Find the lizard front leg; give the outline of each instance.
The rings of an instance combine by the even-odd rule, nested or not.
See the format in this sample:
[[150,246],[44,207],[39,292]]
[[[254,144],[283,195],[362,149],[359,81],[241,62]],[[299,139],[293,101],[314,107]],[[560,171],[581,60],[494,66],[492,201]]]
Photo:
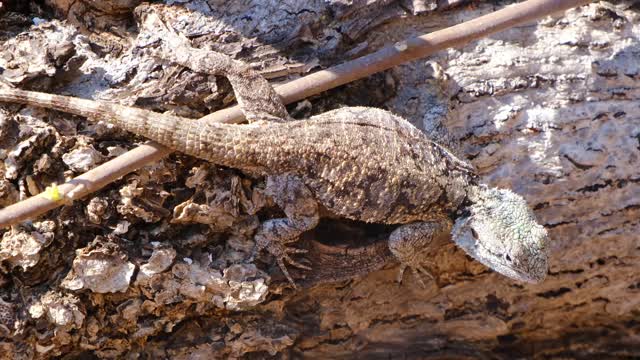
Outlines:
[[291,175],[267,176],[266,194],[275,200],[276,204],[284,211],[286,218],[271,219],[262,223],[255,236],[256,246],[256,252],[266,248],[275,258],[280,268],[291,284],[295,287],[295,283],[287,270],[285,262],[302,269],[311,270],[310,268],[293,260],[288,254],[306,253],[307,250],[286,247],[290,243],[296,241],[302,233],[317,226],[319,219],[319,212],[317,203],[311,192],[307,187],[298,177]]
[[392,254],[398,259],[401,264],[397,280],[398,282],[402,282],[403,275],[407,267],[411,269],[424,288],[425,284],[420,274],[433,278],[432,274],[423,267],[424,263],[429,263],[427,254],[429,246],[435,237],[442,235],[449,236],[451,229],[451,224],[447,219],[413,223],[400,226],[391,233],[389,237],[389,248]]
[[[224,54],[213,51],[191,47],[187,39],[169,30],[163,40],[160,50],[156,55],[170,61],[204,73],[226,76],[231,84],[239,104],[248,121],[280,122],[293,120],[289,115],[279,96],[268,82],[256,71],[249,66]],[[267,188],[266,195],[274,199],[276,203],[285,213],[287,217],[268,220],[262,223],[254,238],[256,243],[254,254],[263,249],[267,249],[276,259],[279,266],[291,284],[296,286],[286,267],[286,263],[309,271],[310,268],[293,260],[289,254],[306,253],[306,250],[287,247],[289,243],[296,241],[303,232],[312,229],[318,224],[319,218],[318,207],[312,193],[299,178],[289,175],[267,176]]]

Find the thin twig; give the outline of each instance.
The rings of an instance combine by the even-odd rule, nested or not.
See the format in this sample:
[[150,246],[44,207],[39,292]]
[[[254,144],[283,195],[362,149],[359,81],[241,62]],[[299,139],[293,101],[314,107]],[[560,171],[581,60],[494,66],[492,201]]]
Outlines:
[[[285,103],[291,103],[387,69],[397,65],[430,55],[443,49],[460,46],[494,33],[590,2],[590,0],[529,0],[454,26],[390,45],[373,53],[325,70],[317,72],[277,87],[276,90]],[[151,142],[138,147],[83,174],[58,187],[62,194],[74,190],[74,198],[79,198],[98,190],[128,173],[168,155],[172,151],[161,145]],[[0,228],[16,224],[39,215],[64,204],[64,202],[51,200],[43,196],[35,196],[0,210]],[[210,121],[232,123],[239,123],[244,119],[237,105],[208,115],[202,118]]]

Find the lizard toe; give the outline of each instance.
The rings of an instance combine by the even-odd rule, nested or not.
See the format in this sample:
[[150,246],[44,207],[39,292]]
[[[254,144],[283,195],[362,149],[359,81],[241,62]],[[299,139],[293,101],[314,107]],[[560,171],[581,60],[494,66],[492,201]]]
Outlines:
[[287,254],[301,254],[308,253],[308,250],[306,249],[301,249],[288,247],[284,249]]
[[[302,269],[309,271],[313,269],[312,268],[297,261],[288,255],[291,254],[296,254],[307,253],[309,250],[289,247],[280,242],[269,242],[266,246],[262,246],[276,259],[279,267],[291,285],[295,288],[297,288],[294,281],[287,268],[287,264]],[[257,245],[256,249],[260,249],[261,247]]]
[[303,264],[300,263],[292,259],[287,255],[286,256],[285,254],[284,259],[286,259],[289,264],[298,268],[306,270],[312,270],[312,268]]
[[421,264],[417,263],[411,263],[413,264],[405,263],[401,263],[401,265],[397,277],[397,281],[400,285],[403,280],[404,274],[407,268],[409,268],[423,288],[427,288],[425,280],[425,277],[435,282],[435,278],[431,272],[424,268]]
[[287,279],[294,289],[297,289],[296,283],[295,282],[289,273],[284,262],[284,257],[280,257],[282,258],[277,258],[277,262],[281,270]]

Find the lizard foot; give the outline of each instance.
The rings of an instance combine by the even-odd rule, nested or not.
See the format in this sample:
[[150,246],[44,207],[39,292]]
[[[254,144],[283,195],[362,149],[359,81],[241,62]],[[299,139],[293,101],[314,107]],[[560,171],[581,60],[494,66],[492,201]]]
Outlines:
[[416,277],[418,281],[422,286],[423,288],[427,288],[424,280],[423,275],[426,276],[432,280],[435,280],[434,276],[420,264],[415,264],[411,265],[406,263],[401,263],[401,264],[397,278],[397,281],[400,285],[402,282],[404,273],[407,268],[411,269],[411,270]]
[[301,269],[308,270],[312,270],[311,267],[307,266],[296,261],[291,258],[288,254],[293,254],[304,253],[308,252],[308,250],[295,248],[287,247],[281,244],[278,244],[267,249],[275,258],[281,270],[284,274],[289,282],[295,290],[297,287],[295,282],[289,273],[286,266],[285,262],[291,265]]
[[261,237],[257,237],[256,246],[254,254],[263,249],[266,249],[276,260],[279,267],[293,288],[297,288],[295,282],[289,273],[286,266],[287,263],[298,268],[306,270],[312,270],[310,267],[298,262],[291,258],[290,254],[303,254],[308,252],[308,250],[295,248],[286,246],[286,243],[275,241],[269,241]]
[[403,275],[406,269],[410,268],[417,278],[420,284],[426,288],[423,275],[428,277],[434,281],[434,277],[429,271],[424,268],[423,264],[434,264],[428,260],[429,246],[434,237],[444,234],[448,234],[449,224],[444,222],[433,221],[427,222],[420,222],[403,225],[394,230],[389,237],[389,249],[401,264],[400,271],[397,278],[398,283],[402,282]]
[[280,268],[290,283],[296,288],[295,282],[286,268],[286,264],[307,270],[312,270],[307,266],[292,259],[290,255],[306,253],[306,250],[288,247],[287,245],[297,240],[303,232],[313,229],[317,225],[319,220],[318,207],[312,193],[299,178],[290,175],[268,176],[265,194],[274,199],[277,205],[285,212],[286,218],[269,219],[262,223],[255,236],[256,250],[267,249],[275,258]]

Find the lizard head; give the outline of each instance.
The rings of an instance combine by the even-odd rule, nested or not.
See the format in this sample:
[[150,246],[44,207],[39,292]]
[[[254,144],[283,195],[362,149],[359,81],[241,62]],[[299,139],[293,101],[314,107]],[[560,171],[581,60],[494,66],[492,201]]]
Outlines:
[[532,212],[523,198],[509,190],[492,188],[481,185],[470,194],[471,205],[465,209],[469,212],[456,220],[451,234],[456,244],[478,261],[504,275],[517,280],[535,283],[542,281],[546,276],[548,268],[548,252],[547,248],[548,236],[544,227],[538,224]]

